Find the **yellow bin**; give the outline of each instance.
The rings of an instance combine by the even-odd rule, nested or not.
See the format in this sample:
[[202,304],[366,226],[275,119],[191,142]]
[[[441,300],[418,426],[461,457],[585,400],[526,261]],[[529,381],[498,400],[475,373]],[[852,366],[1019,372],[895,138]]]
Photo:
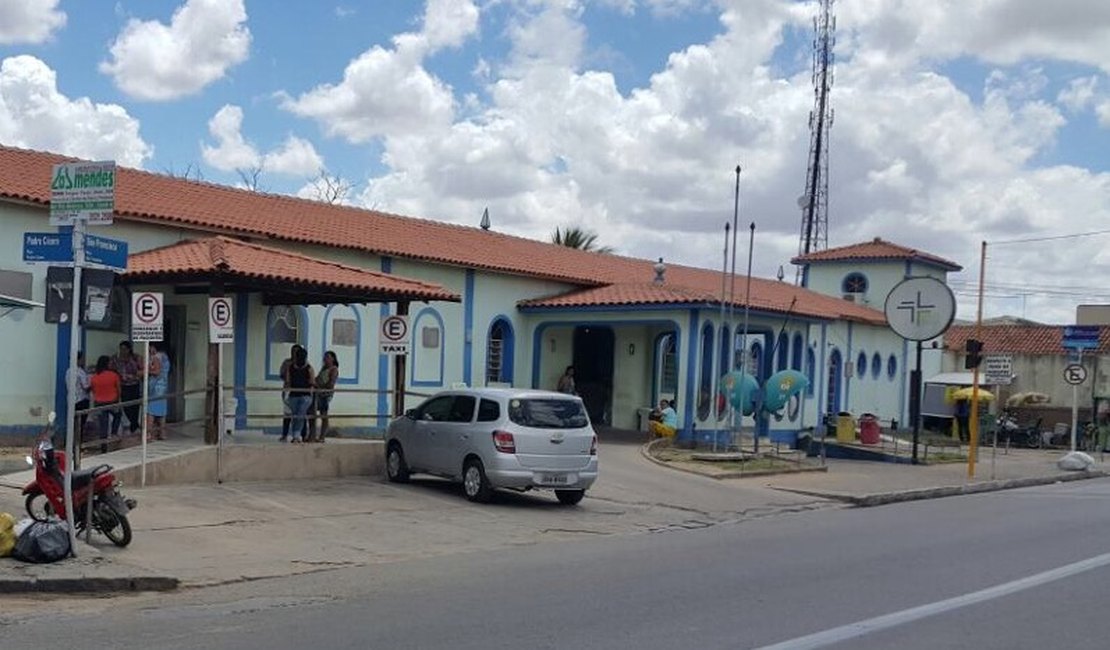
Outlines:
[[836,437],[838,442],[845,442],[847,443],[854,442],[856,438],[855,427],[855,420],[851,415],[843,413],[837,416]]

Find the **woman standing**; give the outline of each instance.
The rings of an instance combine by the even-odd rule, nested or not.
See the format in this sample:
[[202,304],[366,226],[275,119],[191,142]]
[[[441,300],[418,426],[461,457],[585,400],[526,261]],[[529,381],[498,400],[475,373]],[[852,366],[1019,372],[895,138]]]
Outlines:
[[[108,407],[97,411],[101,440],[105,440],[110,436],[116,436],[120,425],[120,412],[118,407],[110,408],[110,405],[116,404],[120,401],[121,391],[120,375],[110,368],[111,359],[106,355],[101,355],[98,359],[94,374],[89,378],[90,389],[95,407]],[[103,443],[101,447],[101,453],[107,453],[107,444]]]
[[[299,348],[295,351],[293,361],[286,374],[284,386],[288,396],[287,400],[291,414],[291,429],[290,438],[292,443],[301,443],[306,433],[306,415],[311,402],[311,389],[315,379],[313,369],[307,360],[307,353],[304,348]],[[284,442],[285,436],[280,439]]]
[[164,440],[165,426],[168,404],[165,396],[168,391],[168,380],[170,369],[170,362],[161,342],[150,342],[150,356],[148,370],[148,406],[147,410],[148,432],[148,442],[152,440]]
[[[322,367],[314,382],[315,392],[313,404],[310,410],[309,429],[309,435],[307,441],[324,442],[329,428],[329,420],[328,416],[331,402],[339,373],[339,366],[337,358],[334,352],[329,350],[324,354]],[[319,434],[317,431],[316,414],[320,417]]]
[[573,366],[567,366],[564,373],[558,381],[556,390],[561,393],[576,395],[575,374],[575,370]]
[[125,402],[134,402],[123,407],[123,411],[129,422],[130,433],[135,434],[142,427],[139,419],[141,410],[142,386],[144,371],[144,365],[142,357],[134,353],[132,341],[126,340],[120,342],[117,355],[110,360],[111,368],[117,373],[120,379],[121,391],[120,399]]

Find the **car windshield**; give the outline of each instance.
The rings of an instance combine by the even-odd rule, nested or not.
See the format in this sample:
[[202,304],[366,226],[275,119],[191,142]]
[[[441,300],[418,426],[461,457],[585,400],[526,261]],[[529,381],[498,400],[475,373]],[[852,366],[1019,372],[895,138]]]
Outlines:
[[509,402],[509,417],[512,422],[523,426],[536,428],[561,429],[581,428],[587,426],[588,422],[586,413],[580,401],[568,399],[551,399],[536,398],[532,399],[514,399]]

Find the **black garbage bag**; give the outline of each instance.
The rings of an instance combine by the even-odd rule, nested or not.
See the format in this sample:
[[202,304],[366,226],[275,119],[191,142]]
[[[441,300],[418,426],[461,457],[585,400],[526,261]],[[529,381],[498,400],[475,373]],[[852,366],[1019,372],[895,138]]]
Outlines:
[[25,562],[36,563],[51,563],[65,558],[70,555],[70,541],[67,524],[61,521],[48,521],[44,522],[36,521],[27,528],[19,537],[12,551],[12,557]]

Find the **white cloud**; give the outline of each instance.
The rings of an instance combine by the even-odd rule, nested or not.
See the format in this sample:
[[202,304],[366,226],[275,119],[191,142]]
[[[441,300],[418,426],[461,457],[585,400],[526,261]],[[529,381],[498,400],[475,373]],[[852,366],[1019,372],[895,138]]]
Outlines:
[[64,26],[67,19],[66,13],[57,9],[59,0],[0,0],[0,44],[41,43],[50,38],[54,31]]
[[260,164],[261,158],[254,146],[245,141],[241,133],[243,114],[241,107],[233,105],[224,105],[208,122],[209,133],[218,141],[215,147],[202,143],[202,157],[207,164],[224,171],[233,171],[237,169],[254,167]]
[[[707,266],[719,259],[722,224],[731,219],[734,165],[742,162],[741,221],[758,221],[756,271],[768,277],[797,252],[800,215],[794,200],[802,191],[809,137],[807,125],[813,98],[809,69],[777,74],[786,29],[808,30],[813,6],[762,0],[731,4],[721,14],[722,34],[674,53],[646,85],[623,93],[611,72],[585,68],[583,53],[587,39],[581,6],[574,2],[509,3],[515,13],[506,31],[513,47],[504,61],[479,65],[477,80],[489,80],[481,99],[467,99],[468,113],[437,130],[381,131],[387,172],[369,180],[359,200],[377,208],[476,225],[487,204],[496,230],[545,239],[555,225],[586,225],[622,252]],[[1039,166],[1039,155],[1055,149],[1069,103],[1089,105],[1110,124],[1110,104],[1082,98],[1082,87],[1056,98],[1044,96],[1055,84],[1040,57],[1090,64],[1091,48],[1070,46],[1063,21],[1055,19],[1019,35],[1010,23],[987,29],[958,22],[997,14],[1001,5],[1029,14],[1029,3],[986,0],[976,3],[912,4],[877,0],[839,7],[841,36],[833,99],[837,119],[831,134],[830,245],[839,245],[879,236],[936,253],[974,267],[979,241],[1102,228],[1110,219],[1110,175],[1067,165]],[[999,249],[995,263],[1017,264],[1023,279],[1052,282],[1057,273],[1110,280],[1110,258],[1096,242],[1080,241],[1046,255],[1044,247]],[[934,67],[938,59],[966,56],[1004,64],[982,80],[982,93],[969,94]],[[1066,304],[1040,295],[1027,305],[1047,320],[1070,320]],[[1072,25],[1075,35],[1091,34],[1091,25]],[[996,35],[1013,32],[1018,44],[1003,43]],[[953,31],[953,43],[937,44],[945,29]],[[1095,7],[1090,18],[1097,25],[1103,9]]]
[[1058,94],[1057,101],[1071,111],[1078,112],[1087,109],[1096,98],[1099,78],[1094,75],[1071,80],[1066,88]]
[[281,107],[295,114],[316,119],[328,135],[341,136],[356,144],[392,134],[442,131],[454,120],[455,104],[452,89],[423,66],[425,56],[445,47],[456,47],[477,32],[479,12],[471,0],[428,0],[420,32],[399,34],[393,38],[393,49],[374,46],[349,63],[345,70],[342,82],[335,84],[323,84],[295,98],[286,95]]
[[223,171],[233,171],[244,169],[260,168],[266,173],[305,177],[316,175],[324,166],[324,161],[310,141],[291,135],[278,147],[262,155],[255,146],[246,140],[242,134],[243,112],[240,106],[225,105],[208,121],[209,134],[216,140],[216,146],[201,143],[202,158],[209,165]]
[[318,173],[324,166],[323,158],[316,151],[311,142],[295,136],[289,135],[280,147],[265,155],[263,159],[263,167],[266,171],[292,176],[311,176]]
[[431,49],[436,50],[446,47],[458,47],[478,31],[479,17],[479,10],[471,0],[428,0],[425,10],[422,33]]
[[119,88],[130,96],[143,100],[166,101],[194,94],[213,82],[223,78],[229,69],[247,59],[252,35],[246,26],[247,14],[242,0],[188,0],[176,10],[168,26],[157,21],[130,20],[111,46],[111,60],[100,64],[101,72],[111,75]]
[[86,97],[71,99],[58,92],[55,71],[33,56],[23,55],[4,59],[0,65],[0,141],[9,145],[55,152],[93,160],[112,159],[123,165],[139,168],[152,153],[152,148],[139,135],[139,122],[120,105],[95,103]]

